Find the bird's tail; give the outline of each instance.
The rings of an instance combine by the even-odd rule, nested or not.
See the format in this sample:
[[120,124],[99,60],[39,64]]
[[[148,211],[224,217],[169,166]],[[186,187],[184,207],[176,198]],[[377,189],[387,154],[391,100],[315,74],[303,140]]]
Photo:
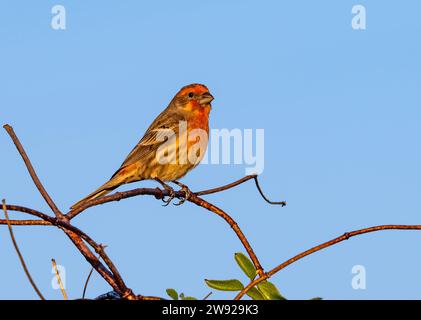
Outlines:
[[138,170],[138,163],[133,164],[128,166],[122,166],[111,178],[111,179],[96,190],[84,198],[73,205],[70,209],[72,210],[78,207],[85,202],[91,200],[101,197],[107,194],[118,187],[123,184],[128,183],[140,180],[138,179],[133,179],[136,177],[135,174]]
[[78,207],[84,203],[84,202],[92,200],[103,196],[109,193],[116,188],[122,184],[117,183],[112,179],[106,183],[93,192],[70,207],[71,211],[72,210]]

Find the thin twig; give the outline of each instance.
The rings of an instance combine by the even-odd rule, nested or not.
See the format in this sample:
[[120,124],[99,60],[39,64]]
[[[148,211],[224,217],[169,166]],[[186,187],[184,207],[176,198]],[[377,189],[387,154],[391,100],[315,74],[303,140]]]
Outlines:
[[58,269],[57,266],[55,259],[51,259],[53,267],[55,271],[57,278],[58,283],[60,287],[60,289],[62,293],[64,300],[68,300],[68,297],[64,287],[64,285],[61,279],[61,277]]
[[284,201],[281,201],[277,202],[269,200],[265,195],[262,190],[259,183],[258,178],[256,175],[254,178],[256,186],[260,194],[265,201],[270,204],[275,205],[281,205],[282,207],[287,205],[288,204]]
[[8,211],[13,211],[25,213],[38,217],[44,220],[51,218],[50,216],[39,211],[29,208],[22,206],[7,204],[7,206],[6,206]]
[[[10,225],[17,226],[52,226],[52,224],[50,222],[41,220],[9,220]],[[0,225],[6,225],[8,224],[6,220],[7,219],[0,219]]]
[[[55,224],[51,222],[53,218],[43,213],[33,209],[21,206],[7,204],[6,207],[8,211],[15,211],[24,213],[32,215],[40,218],[44,220],[10,220],[9,218],[9,223],[12,225],[20,226],[35,225],[45,225],[50,226]],[[7,221],[3,219],[0,219],[0,225],[6,225]]]
[[91,268],[90,272],[89,273],[85,282],[83,290],[82,299],[85,299],[85,296],[88,284],[94,270],[94,268]]
[[[41,300],[45,300],[44,296],[42,294],[36,285],[29,271],[15,239],[12,227],[8,222],[8,227],[11,239],[20,261],[26,275],[33,288]],[[2,203],[2,208],[7,222],[9,221],[9,217],[7,212],[6,203],[6,202],[3,198]]]
[[[94,268],[91,268],[90,272],[89,273],[85,282],[82,295],[82,299],[86,298],[85,297],[86,292],[88,284],[94,270]],[[101,250],[103,250],[108,246],[101,244],[100,244],[101,248]]]
[[57,217],[61,217],[62,214],[56,205],[43,186],[34,169],[24,149],[16,135],[13,129],[10,125],[7,124],[3,126],[11,138],[19,152],[33,181],[40,193],[43,197],[51,209]]
[[212,294],[214,292],[209,292],[203,299],[203,300],[207,300]]
[[[84,203],[74,209],[70,210],[65,216],[70,220],[91,207],[107,203],[141,195],[151,195],[159,199],[170,195],[169,191],[156,188],[138,188],[121,192],[116,192],[110,195],[84,202]],[[258,177],[255,175],[249,175],[229,184],[219,187],[192,193],[197,196],[207,195],[227,190],[250,180],[253,179],[260,194],[265,201],[270,204],[284,206],[288,203],[284,201],[275,202],[268,199],[263,192],[258,181]],[[174,196],[177,198],[182,198],[186,196],[186,191],[181,190],[175,191]]]
[[[55,224],[60,224],[67,223],[69,226],[65,228],[61,228],[70,239],[79,251],[85,258],[106,281],[125,299],[137,299],[138,297],[127,287],[118,271],[106,255],[99,250],[104,261],[108,261],[111,272],[101,263],[89,249],[77,232],[70,230],[67,217],[63,215],[45,189],[38,177],[23,147],[11,126],[6,124],[4,127],[14,143],[25,164],[26,167],[35,185],[51,209],[54,213],[56,217],[54,221]],[[54,219],[46,215],[43,220]]]
[[259,193],[266,202],[273,205],[277,205],[286,206],[287,203],[284,201],[273,201],[269,200],[263,192],[261,188],[258,180],[258,176],[254,174],[255,175],[249,175],[229,184],[223,186],[210,189],[202,191],[196,192],[194,193],[198,196],[207,195],[227,190],[237,186],[252,179],[254,180]]
[[198,196],[213,194],[213,193],[217,193],[230,189],[239,185],[250,180],[255,178],[257,176],[255,175],[248,175],[236,181],[223,186],[218,187],[210,189],[197,192],[194,193]]
[[296,255],[293,257],[280,264],[268,272],[251,282],[242,290],[239,293],[235,298],[235,300],[239,300],[253,287],[259,283],[267,279],[286,267],[307,256],[321,250],[334,245],[355,236],[367,233],[385,230],[421,230],[421,225],[378,225],[380,226],[375,226],[344,233],[344,234],[333,239],[313,247]]

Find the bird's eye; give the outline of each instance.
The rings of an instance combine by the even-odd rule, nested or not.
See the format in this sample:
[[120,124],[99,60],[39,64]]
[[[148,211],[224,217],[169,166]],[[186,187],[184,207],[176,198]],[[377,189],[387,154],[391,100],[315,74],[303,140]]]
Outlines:
[[192,93],[191,91],[189,94],[188,92],[188,97],[192,98],[194,95],[193,91]]

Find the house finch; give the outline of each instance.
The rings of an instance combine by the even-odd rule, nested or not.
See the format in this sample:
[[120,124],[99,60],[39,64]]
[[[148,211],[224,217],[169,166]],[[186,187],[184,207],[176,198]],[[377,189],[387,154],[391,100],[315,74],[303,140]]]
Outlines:
[[174,192],[164,181],[171,181],[185,188],[185,186],[177,181],[197,165],[202,160],[207,146],[209,129],[208,121],[213,97],[206,86],[201,84],[192,84],[184,87],[177,93],[168,106],[153,122],[146,131],[143,137],[129,154],[120,167],[114,174],[109,181],[71,207],[72,210],[84,202],[103,196],[121,185],[143,180],[154,179],[163,185],[165,189]]

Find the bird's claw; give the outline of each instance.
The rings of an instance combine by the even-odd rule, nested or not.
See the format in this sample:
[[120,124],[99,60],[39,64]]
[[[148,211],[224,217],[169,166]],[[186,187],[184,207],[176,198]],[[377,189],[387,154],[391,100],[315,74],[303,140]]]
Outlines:
[[[176,203],[174,203],[175,206],[179,206],[181,205],[187,200],[191,197],[192,193],[188,187],[182,183],[177,181],[172,181],[172,182],[182,188],[179,190],[184,192],[184,196],[179,196],[176,198],[180,200]],[[164,202],[163,206],[168,206],[176,196],[174,189],[159,179],[155,178],[156,181],[160,183],[163,188],[169,193],[168,198],[163,197],[162,200]]]
[[166,200],[164,195],[164,197],[162,197],[162,201],[164,202],[163,206],[168,206],[175,197],[175,192],[173,188],[168,185],[158,178],[155,178],[155,179],[169,194],[168,198]]
[[179,197],[179,202],[173,204],[176,206],[180,206],[181,205],[187,200],[191,197],[191,193],[192,193],[188,187],[186,185],[178,183],[180,184],[177,185],[181,186],[181,190],[179,191],[184,191],[185,195],[184,197]]
[[169,195],[167,199],[163,198],[162,197],[162,201],[165,203],[161,206],[167,207],[175,197],[175,193],[174,189],[168,186],[167,186],[163,188],[168,192],[169,192]]

